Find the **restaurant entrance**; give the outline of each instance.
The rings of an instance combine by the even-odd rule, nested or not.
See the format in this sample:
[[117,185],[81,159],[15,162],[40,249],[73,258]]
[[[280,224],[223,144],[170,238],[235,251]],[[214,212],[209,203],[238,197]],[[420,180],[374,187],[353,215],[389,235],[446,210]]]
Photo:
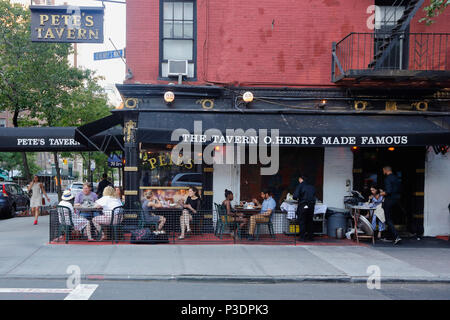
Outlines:
[[260,194],[261,190],[268,188],[274,193],[274,198],[279,206],[288,193],[293,194],[295,189],[298,184],[298,177],[300,173],[308,176],[308,183],[315,185],[318,200],[323,200],[323,174],[324,152],[324,148],[299,148],[287,147],[285,148],[280,148],[279,159],[279,168],[278,173],[272,176],[262,176],[260,173],[261,164],[246,164],[241,166],[241,200],[249,201]]
[[418,235],[423,235],[424,193],[424,183],[425,161],[426,147],[408,147],[404,148],[396,147],[389,148],[354,148],[354,167],[353,171],[354,185],[353,189],[360,191],[367,198],[370,194],[370,186],[376,186],[379,188],[384,188],[384,178],[382,168],[387,165],[392,167],[394,173],[400,178],[402,185],[402,195],[400,207],[395,210],[393,217],[393,221],[399,231],[406,232]]

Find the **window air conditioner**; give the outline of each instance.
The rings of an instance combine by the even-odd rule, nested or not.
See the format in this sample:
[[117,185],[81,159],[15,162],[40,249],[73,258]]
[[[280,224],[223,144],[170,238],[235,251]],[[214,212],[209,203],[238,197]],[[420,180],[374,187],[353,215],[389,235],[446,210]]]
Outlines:
[[168,60],[168,76],[187,76],[188,74],[188,61],[186,60]]

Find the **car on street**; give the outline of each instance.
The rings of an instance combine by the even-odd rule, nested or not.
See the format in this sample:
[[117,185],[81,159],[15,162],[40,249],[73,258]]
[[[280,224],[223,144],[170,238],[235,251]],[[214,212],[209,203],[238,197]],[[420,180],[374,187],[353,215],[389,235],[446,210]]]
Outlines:
[[9,218],[13,217],[17,211],[22,211],[28,209],[30,204],[30,198],[27,192],[24,192],[22,188],[18,184],[11,182],[0,182],[0,218]]
[[171,186],[186,186],[188,187],[193,186],[198,187],[202,186],[202,177],[201,173],[180,173],[176,175],[175,175],[171,182]]
[[75,196],[82,191],[83,187],[83,182],[74,182],[68,186],[67,190],[71,191],[72,195]]

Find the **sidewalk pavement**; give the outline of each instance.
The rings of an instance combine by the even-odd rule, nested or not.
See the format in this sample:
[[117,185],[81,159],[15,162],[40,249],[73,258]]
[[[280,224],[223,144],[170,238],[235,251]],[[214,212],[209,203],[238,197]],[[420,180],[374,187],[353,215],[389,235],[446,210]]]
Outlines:
[[153,280],[251,281],[271,282],[296,281],[364,282],[368,279],[367,267],[374,265],[380,267],[382,282],[450,282],[450,246],[437,248],[386,247],[358,246],[264,245],[151,245],[48,245],[49,217],[40,217],[38,226],[33,225],[33,218],[23,217],[0,221],[0,278],[67,279],[67,266],[74,265],[81,267],[82,279]]

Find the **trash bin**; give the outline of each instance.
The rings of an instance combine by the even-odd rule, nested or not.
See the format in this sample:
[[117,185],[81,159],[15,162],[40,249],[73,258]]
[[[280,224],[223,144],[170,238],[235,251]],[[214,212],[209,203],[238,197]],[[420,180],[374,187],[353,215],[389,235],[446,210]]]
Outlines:
[[347,219],[349,218],[349,214],[348,210],[344,209],[336,208],[328,208],[327,211],[327,233],[329,237],[337,238],[336,230],[340,228],[342,229],[344,233],[347,231]]

